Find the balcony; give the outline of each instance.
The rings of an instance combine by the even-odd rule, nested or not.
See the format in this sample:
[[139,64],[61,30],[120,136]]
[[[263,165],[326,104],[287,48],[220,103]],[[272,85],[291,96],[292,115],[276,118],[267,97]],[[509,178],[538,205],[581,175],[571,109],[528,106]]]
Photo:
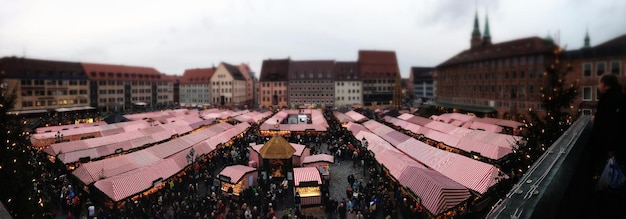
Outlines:
[[514,219],[523,218],[625,218],[626,214],[621,208],[626,206],[626,196],[624,191],[594,191],[595,186],[594,173],[594,165],[599,166],[596,162],[592,161],[589,155],[594,148],[593,143],[589,141],[591,132],[591,116],[582,116],[541,156],[506,196],[493,206],[486,218],[510,218]]

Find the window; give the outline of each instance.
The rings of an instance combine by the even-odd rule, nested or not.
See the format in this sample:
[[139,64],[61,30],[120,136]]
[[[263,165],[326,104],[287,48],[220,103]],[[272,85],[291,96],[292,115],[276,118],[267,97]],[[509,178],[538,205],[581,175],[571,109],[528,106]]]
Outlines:
[[585,86],[583,87],[583,91],[582,100],[585,101],[591,101],[592,99],[592,87],[590,86]]
[[592,66],[591,63],[583,63],[583,76],[585,77],[589,77],[591,76],[592,68],[591,70]]
[[606,69],[606,63],[604,62],[597,62],[596,65],[596,72],[597,76],[599,76],[605,73]]
[[610,72],[613,74],[619,75],[621,71],[621,62],[619,61],[612,61],[611,64],[610,69],[611,67]]

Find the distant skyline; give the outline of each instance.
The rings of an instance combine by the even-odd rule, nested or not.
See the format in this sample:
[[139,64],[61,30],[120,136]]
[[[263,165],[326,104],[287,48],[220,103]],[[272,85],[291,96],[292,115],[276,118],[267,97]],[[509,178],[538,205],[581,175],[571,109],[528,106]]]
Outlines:
[[0,57],[12,56],[61,61],[127,65],[152,67],[163,73],[182,75],[185,69],[213,67],[223,61],[232,64],[248,63],[258,76],[264,59],[320,60],[357,61],[358,50],[390,50],[396,52],[402,77],[407,78],[412,66],[432,67],[468,48],[475,12],[479,14],[481,34],[484,30],[485,17],[488,13],[492,43],[498,43],[526,37],[560,34],[559,43],[569,49],[582,48],[585,31],[589,31],[592,46],[596,45],[626,33],[626,0],[538,0],[516,1],[482,0],[473,1],[457,0],[392,0],[388,1],[354,0],[330,1],[281,0],[147,1],[93,1],[63,0],[59,1],[29,0],[20,1],[0,0]]

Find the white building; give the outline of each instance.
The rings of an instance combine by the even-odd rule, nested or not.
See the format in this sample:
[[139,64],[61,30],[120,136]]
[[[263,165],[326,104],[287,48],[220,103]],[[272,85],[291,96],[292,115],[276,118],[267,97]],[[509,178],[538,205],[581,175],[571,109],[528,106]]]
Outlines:
[[180,102],[181,106],[188,107],[210,107],[211,101],[211,91],[210,80],[216,69],[217,68],[205,68],[189,69],[185,71],[180,81],[179,90],[180,98]]
[[334,87],[335,97],[335,106],[338,107],[358,105],[363,105],[362,81],[359,77],[359,66],[357,62],[336,62],[335,65],[334,75],[335,77]]
[[211,78],[211,99],[212,105],[218,106],[237,107],[243,107],[245,104],[247,96],[247,81],[237,66],[235,66],[222,62],[217,68]]

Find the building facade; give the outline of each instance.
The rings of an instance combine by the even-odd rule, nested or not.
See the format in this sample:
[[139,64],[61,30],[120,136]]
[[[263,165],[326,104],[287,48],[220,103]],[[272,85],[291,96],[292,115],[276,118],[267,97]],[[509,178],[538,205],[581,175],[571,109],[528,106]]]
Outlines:
[[255,85],[258,80],[255,76],[253,71],[250,69],[249,65],[243,63],[238,66],[239,70],[242,74],[244,77],[246,81],[246,91],[245,104],[244,102],[243,106],[245,109],[253,107],[257,101],[256,100]]
[[437,66],[435,79],[436,83],[435,87],[437,94],[435,105],[481,114],[491,114],[500,118],[521,120],[528,114],[528,108],[541,111],[540,98],[540,89],[545,83],[544,73],[547,67],[554,59],[554,52],[557,46],[552,40],[535,37],[524,38],[496,44],[492,44],[487,21],[484,35],[481,40],[477,16],[474,21],[474,28],[470,42],[470,49],[465,50],[454,56]]
[[0,72],[6,76],[4,83],[6,83],[8,91],[15,91],[16,97],[16,101],[12,113],[18,114],[33,113],[39,113],[62,108],[85,109],[90,106],[89,97],[90,99],[89,80],[85,71],[80,63],[42,60],[14,57],[6,57],[0,59]]
[[357,62],[336,62],[334,71],[335,79],[334,87],[335,95],[335,106],[340,107],[349,107],[357,105],[362,106],[363,102],[362,95],[363,95],[362,88],[362,82],[359,76],[360,76],[359,66]]
[[164,108],[173,106],[173,86],[175,78],[161,73],[153,68],[147,67],[86,63],[81,63],[89,79],[90,87],[90,101],[92,107],[96,107],[102,111],[111,111],[115,110],[130,111]]
[[180,80],[180,105],[184,107],[210,107],[212,102],[211,88],[211,79],[216,69],[217,68],[205,68],[187,69],[183,74]]
[[358,61],[360,73],[360,77],[362,81],[363,101],[364,106],[386,106],[399,105],[402,103],[393,103],[400,101],[401,92],[400,73],[395,52],[391,51],[376,51],[360,50],[358,57]]
[[435,68],[431,67],[412,67],[410,72],[410,76],[408,86],[413,98],[416,102],[421,103],[435,99],[436,94],[435,83],[433,76],[435,72]]
[[319,61],[290,61],[289,67],[288,82],[289,105],[296,108],[306,106],[320,107],[329,106],[333,106],[335,102],[334,80],[333,75],[335,61],[329,60],[321,60]]
[[248,82],[239,69],[239,67],[222,62],[216,69],[211,78],[211,100],[214,106],[227,107],[233,108],[234,107],[242,107],[245,105],[247,98],[247,90],[246,86]]
[[280,108],[284,107],[288,107],[288,75],[290,59],[284,59],[274,60],[270,59],[263,61],[259,82],[259,107],[264,108],[272,108],[276,107]]
[[595,46],[591,47],[588,33],[585,37],[583,48],[576,50],[572,50],[564,52],[564,60],[570,65],[572,70],[567,76],[566,81],[578,83],[579,95],[574,102],[574,106],[584,114],[594,114],[599,96],[597,84],[602,75],[608,73],[617,75],[623,86],[626,81],[626,35],[620,36]]

